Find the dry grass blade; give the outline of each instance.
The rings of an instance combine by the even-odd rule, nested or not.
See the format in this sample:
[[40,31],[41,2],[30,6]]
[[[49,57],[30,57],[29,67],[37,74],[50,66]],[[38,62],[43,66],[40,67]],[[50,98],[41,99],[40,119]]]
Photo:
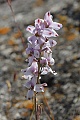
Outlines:
[[54,117],[51,110],[49,106],[46,98],[44,94],[45,93],[41,93],[43,94],[43,96],[45,103],[47,106],[51,116],[52,120],[54,120]]
[[9,93],[11,90],[11,84],[9,80],[6,80],[6,82],[8,89]]
[[[19,33],[20,33],[22,33],[19,26],[18,25],[15,19],[15,15],[11,5],[11,0],[7,0],[7,2],[9,6],[12,13],[12,15],[14,19],[15,24],[18,29]],[[24,43],[24,39],[22,35],[23,34],[20,34],[20,36],[22,43],[24,47],[25,49],[26,47]]]
[[44,114],[45,113],[48,119],[49,120],[51,120],[44,107],[43,105]]
[[11,0],[7,0],[9,7],[11,4]]

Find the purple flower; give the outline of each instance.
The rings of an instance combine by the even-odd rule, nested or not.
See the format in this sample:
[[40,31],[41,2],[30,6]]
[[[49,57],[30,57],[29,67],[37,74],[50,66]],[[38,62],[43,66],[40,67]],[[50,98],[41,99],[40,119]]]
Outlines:
[[48,53],[44,52],[44,56],[47,60],[48,61],[48,65],[54,65],[55,61],[52,57],[52,53]]
[[37,81],[37,77],[35,76],[33,76],[30,81],[29,79],[24,86],[29,89],[34,89],[35,84],[36,86]]
[[40,52],[40,48],[39,44],[35,44],[37,45],[29,43],[28,44],[28,48],[26,50],[26,54],[29,54],[27,55],[32,56],[32,59],[39,58],[39,53],[40,55],[39,50]]
[[44,86],[47,86],[47,84],[45,83],[41,84],[36,84],[34,87],[34,91],[39,92],[44,92]]
[[55,30],[60,30],[58,29],[62,28],[62,24],[55,22],[53,22],[52,18],[52,14],[51,16],[50,11],[49,11],[45,14],[44,19],[46,21],[47,25],[47,27],[51,28]]
[[29,90],[28,91],[26,97],[27,100],[29,100],[33,98],[34,91],[31,89]]
[[25,69],[22,69],[22,72],[25,74],[23,75],[30,76],[31,74],[32,77],[38,74],[38,66],[37,62],[32,62],[31,66]]
[[30,42],[34,47],[37,43],[37,37],[35,36],[30,36],[32,37],[28,37],[28,42]]
[[[57,74],[56,72],[52,70],[51,66],[54,65],[55,61],[52,57],[52,49],[57,43],[56,41],[51,38],[53,37],[57,37],[59,36],[55,30],[60,30],[58,29],[62,28],[62,24],[55,22],[53,22],[52,18],[52,14],[51,16],[50,11],[49,11],[45,14],[44,19],[39,19],[41,18],[36,19],[35,22],[34,26],[30,25],[25,29],[30,32],[33,35],[29,37],[28,38],[28,47],[26,49],[26,53],[28,56],[28,66],[27,68],[22,70],[23,74],[23,78],[27,79],[27,81],[25,85],[24,85],[28,90],[27,95],[27,99],[32,99],[33,97],[34,92],[38,93],[39,92],[44,92],[44,86],[48,86],[47,85],[46,83],[40,84],[39,83],[41,77],[39,76],[41,75],[45,75],[49,73],[50,72],[55,75]],[[39,82],[38,80],[39,78]]]
[[25,29],[28,31],[33,34],[35,34],[34,29],[35,31],[35,27],[31,25],[30,25]]
[[41,75],[45,75],[49,73],[50,71],[53,75],[53,73],[52,69],[48,66],[44,67],[41,69]]
[[40,64],[43,66],[48,65],[48,61],[45,57],[41,57]]
[[57,37],[59,35],[55,32],[57,31],[53,31],[55,30],[49,28],[45,28],[42,33],[43,38],[44,37],[49,37],[47,38],[52,37]]
[[48,40],[50,41],[45,42],[44,46],[47,46],[51,48],[55,46],[57,43],[55,40],[51,39]]

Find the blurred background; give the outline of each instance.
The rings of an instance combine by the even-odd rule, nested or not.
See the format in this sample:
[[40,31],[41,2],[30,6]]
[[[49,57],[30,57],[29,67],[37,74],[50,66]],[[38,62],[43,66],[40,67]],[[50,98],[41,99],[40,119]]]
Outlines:
[[[53,67],[53,71],[54,69],[57,73],[56,77],[51,74],[46,75],[48,76],[42,76],[41,82],[47,82],[48,86],[45,90],[45,96],[51,109],[52,113],[54,116],[55,120],[80,120],[80,35],[79,37],[80,29],[80,1],[78,0],[11,0],[11,5],[14,13],[12,13],[8,4],[5,0],[0,0],[0,120],[29,120],[31,115],[31,113],[33,110],[33,102],[31,101],[26,101],[25,97],[27,92],[27,90],[22,85],[26,82],[22,77],[21,69],[26,68],[28,64],[24,61],[27,57],[25,50],[27,46],[27,38],[30,34],[26,31],[26,27],[31,24],[32,25],[34,24],[34,20],[37,18],[43,18],[45,13],[48,11],[50,11],[53,17],[53,21],[59,22],[63,24],[63,28],[61,30],[57,31],[59,35],[59,37],[55,39],[57,41],[57,45],[53,48],[53,57],[55,60],[55,64]],[[42,113],[41,120],[48,120],[49,111],[45,103],[46,103],[44,97],[40,94],[38,97],[38,101],[43,103],[45,109],[44,109]],[[33,116],[32,120],[34,120],[34,116]],[[14,17],[15,14],[15,19]]]

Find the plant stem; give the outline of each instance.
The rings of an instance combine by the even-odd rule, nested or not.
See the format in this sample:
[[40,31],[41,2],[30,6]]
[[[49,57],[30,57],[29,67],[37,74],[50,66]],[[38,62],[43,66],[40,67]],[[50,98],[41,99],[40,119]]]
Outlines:
[[43,109],[48,119],[49,120],[51,120],[44,107],[43,105]]
[[[39,57],[38,62],[38,71],[37,84],[39,84],[40,83],[39,79],[40,75],[40,65],[41,55],[41,51]],[[40,51],[42,49],[42,45],[40,48]]]
[[35,109],[34,107],[30,117],[30,120],[32,120],[32,117],[35,110]]
[[35,111],[35,120],[37,120],[37,107],[36,96],[36,92],[34,93],[35,97],[34,95],[34,99]]
[[[41,53],[40,53],[38,61],[38,71],[37,84],[41,83],[40,82],[39,80],[40,72],[40,65]],[[35,99],[34,97],[35,105],[35,120],[39,120],[37,114],[38,110],[37,112],[37,108],[36,95],[36,91],[35,93]],[[40,47],[40,49],[41,49],[41,48]]]
[[22,31],[21,31],[19,26],[17,22],[16,21],[14,12],[12,8],[11,1],[12,0],[7,0],[8,6],[9,6],[12,13],[13,18],[16,26],[19,32],[20,34],[21,32],[20,36],[22,43],[24,47],[25,49],[26,47],[24,41],[24,39],[22,35]]
[[40,59],[39,57],[38,64],[38,72],[37,83],[38,85],[40,83],[39,79],[40,73]]

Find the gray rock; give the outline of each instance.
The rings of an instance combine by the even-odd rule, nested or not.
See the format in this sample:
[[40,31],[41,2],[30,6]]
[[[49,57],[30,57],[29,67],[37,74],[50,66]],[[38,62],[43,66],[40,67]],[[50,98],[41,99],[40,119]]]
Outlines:
[[0,120],[7,120],[6,116],[1,114],[0,112]]
[[7,48],[3,50],[2,49],[1,54],[7,57],[9,57],[11,52],[14,50],[11,48]]

